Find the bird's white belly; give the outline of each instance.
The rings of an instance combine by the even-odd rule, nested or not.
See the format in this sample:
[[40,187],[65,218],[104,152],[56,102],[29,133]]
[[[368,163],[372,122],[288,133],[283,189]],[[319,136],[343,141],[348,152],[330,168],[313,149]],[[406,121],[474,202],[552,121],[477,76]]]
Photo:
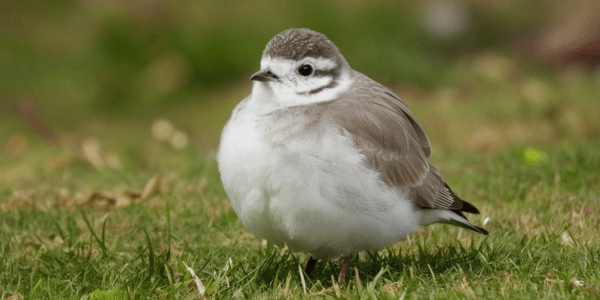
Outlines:
[[255,235],[280,245],[285,243],[293,250],[307,252],[317,258],[334,258],[359,251],[380,249],[391,243],[405,239],[406,235],[416,230],[419,220],[405,192],[387,186],[380,180],[378,172],[368,169],[363,162],[364,158],[353,146],[352,142],[336,128],[308,130],[302,127],[301,119],[297,126],[280,126],[263,121],[245,119],[239,116],[229,123],[224,131],[218,155],[219,167],[224,187],[238,216],[246,227]]

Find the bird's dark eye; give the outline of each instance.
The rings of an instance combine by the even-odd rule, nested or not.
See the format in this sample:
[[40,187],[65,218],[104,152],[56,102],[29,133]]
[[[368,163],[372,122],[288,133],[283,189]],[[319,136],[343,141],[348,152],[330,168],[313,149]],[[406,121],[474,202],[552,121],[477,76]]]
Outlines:
[[311,76],[314,72],[313,66],[309,64],[303,64],[297,70],[299,75],[306,77]]

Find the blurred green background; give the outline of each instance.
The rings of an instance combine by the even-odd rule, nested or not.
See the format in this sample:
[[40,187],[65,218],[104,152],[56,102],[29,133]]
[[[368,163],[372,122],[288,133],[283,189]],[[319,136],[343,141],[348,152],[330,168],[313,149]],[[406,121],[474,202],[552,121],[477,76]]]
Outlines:
[[[158,118],[167,118],[182,128],[202,150],[215,149],[220,130],[234,105],[250,92],[249,76],[257,69],[263,48],[272,36],[288,27],[308,27],[324,33],[335,42],[354,68],[391,87],[417,111],[420,119],[434,106],[473,101],[455,114],[478,115],[471,123],[496,127],[493,121],[512,123],[510,117],[516,114],[535,123],[543,119],[556,128],[531,130],[554,130],[546,140],[553,141],[567,135],[598,139],[597,113],[589,111],[590,100],[599,98],[598,55],[600,51],[597,1],[580,0],[576,2],[503,0],[497,1],[386,1],[212,1],[70,0],[30,1],[3,0],[0,5],[0,141],[5,141],[16,133],[35,139],[31,123],[44,122],[42,130],[81,137],[95,135],[135,142],[148,138],[152,122]],[[563,117],[565,102],[576,106]],[[570,84],[573,89],[565,93],[563,87]],[[28,116],[32,111],[37,111],[39,116]]]
[[480,208],[482,214],[471,219],[493,233],[484,239],[447,227],[426,230],[398,246],[400,255],[380,266],[383,256],[376,255],[359,262],[365,289],[358,279],[343,290],[325,283],[334,262],[309,287],[309,296],[343,298],[375,297],[371,289],[398,291],[392,298],[528,298],[598,298],[598,277],[600,133],[600,1],[452,0],[291,1],[171,0],[0,0],[0,293],[0,297],[68,299],[128,293],[131,298],[197,298],[183,261],[193,267],[206,285],[207,298],[280,298],[307,292],[296,277],[299,260],[257,240],[239,223],[222,189],[214,156],[221,130],[235,105],[251,92],[249,76],[257,70],[263,49],[272,36],[290,27],[307,27],[325,33],[340,49],[352,67],[393,89],[408,105],[427,133],[434,149],[431,161],[457,193]]

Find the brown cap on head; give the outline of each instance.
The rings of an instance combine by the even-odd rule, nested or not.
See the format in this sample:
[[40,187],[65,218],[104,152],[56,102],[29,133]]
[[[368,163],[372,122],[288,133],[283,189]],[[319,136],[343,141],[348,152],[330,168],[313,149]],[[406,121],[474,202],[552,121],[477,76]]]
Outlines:
[[324,34],[305,28],[290,28],[278,34],[271,39],[267,45],[263,53],[263,57],[288,59],[295,60],[299,60],[306,57],[321,58],[329,58],[338,61],[345,61],[335,44],[328,39]]

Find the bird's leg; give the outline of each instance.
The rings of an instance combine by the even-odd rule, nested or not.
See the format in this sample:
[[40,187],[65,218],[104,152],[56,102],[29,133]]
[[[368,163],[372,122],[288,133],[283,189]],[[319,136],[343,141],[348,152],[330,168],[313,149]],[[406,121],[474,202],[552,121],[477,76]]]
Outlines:
[[338,284],[340,285],[342,284],[348,267],[351,259],[351,254],[349,254],[345,256],[338,278]]
[[318,260],[314,258],[311,256],[307,262],[306,265],[305,270],[306,274],[310,276],[310,275],[316,264]]

